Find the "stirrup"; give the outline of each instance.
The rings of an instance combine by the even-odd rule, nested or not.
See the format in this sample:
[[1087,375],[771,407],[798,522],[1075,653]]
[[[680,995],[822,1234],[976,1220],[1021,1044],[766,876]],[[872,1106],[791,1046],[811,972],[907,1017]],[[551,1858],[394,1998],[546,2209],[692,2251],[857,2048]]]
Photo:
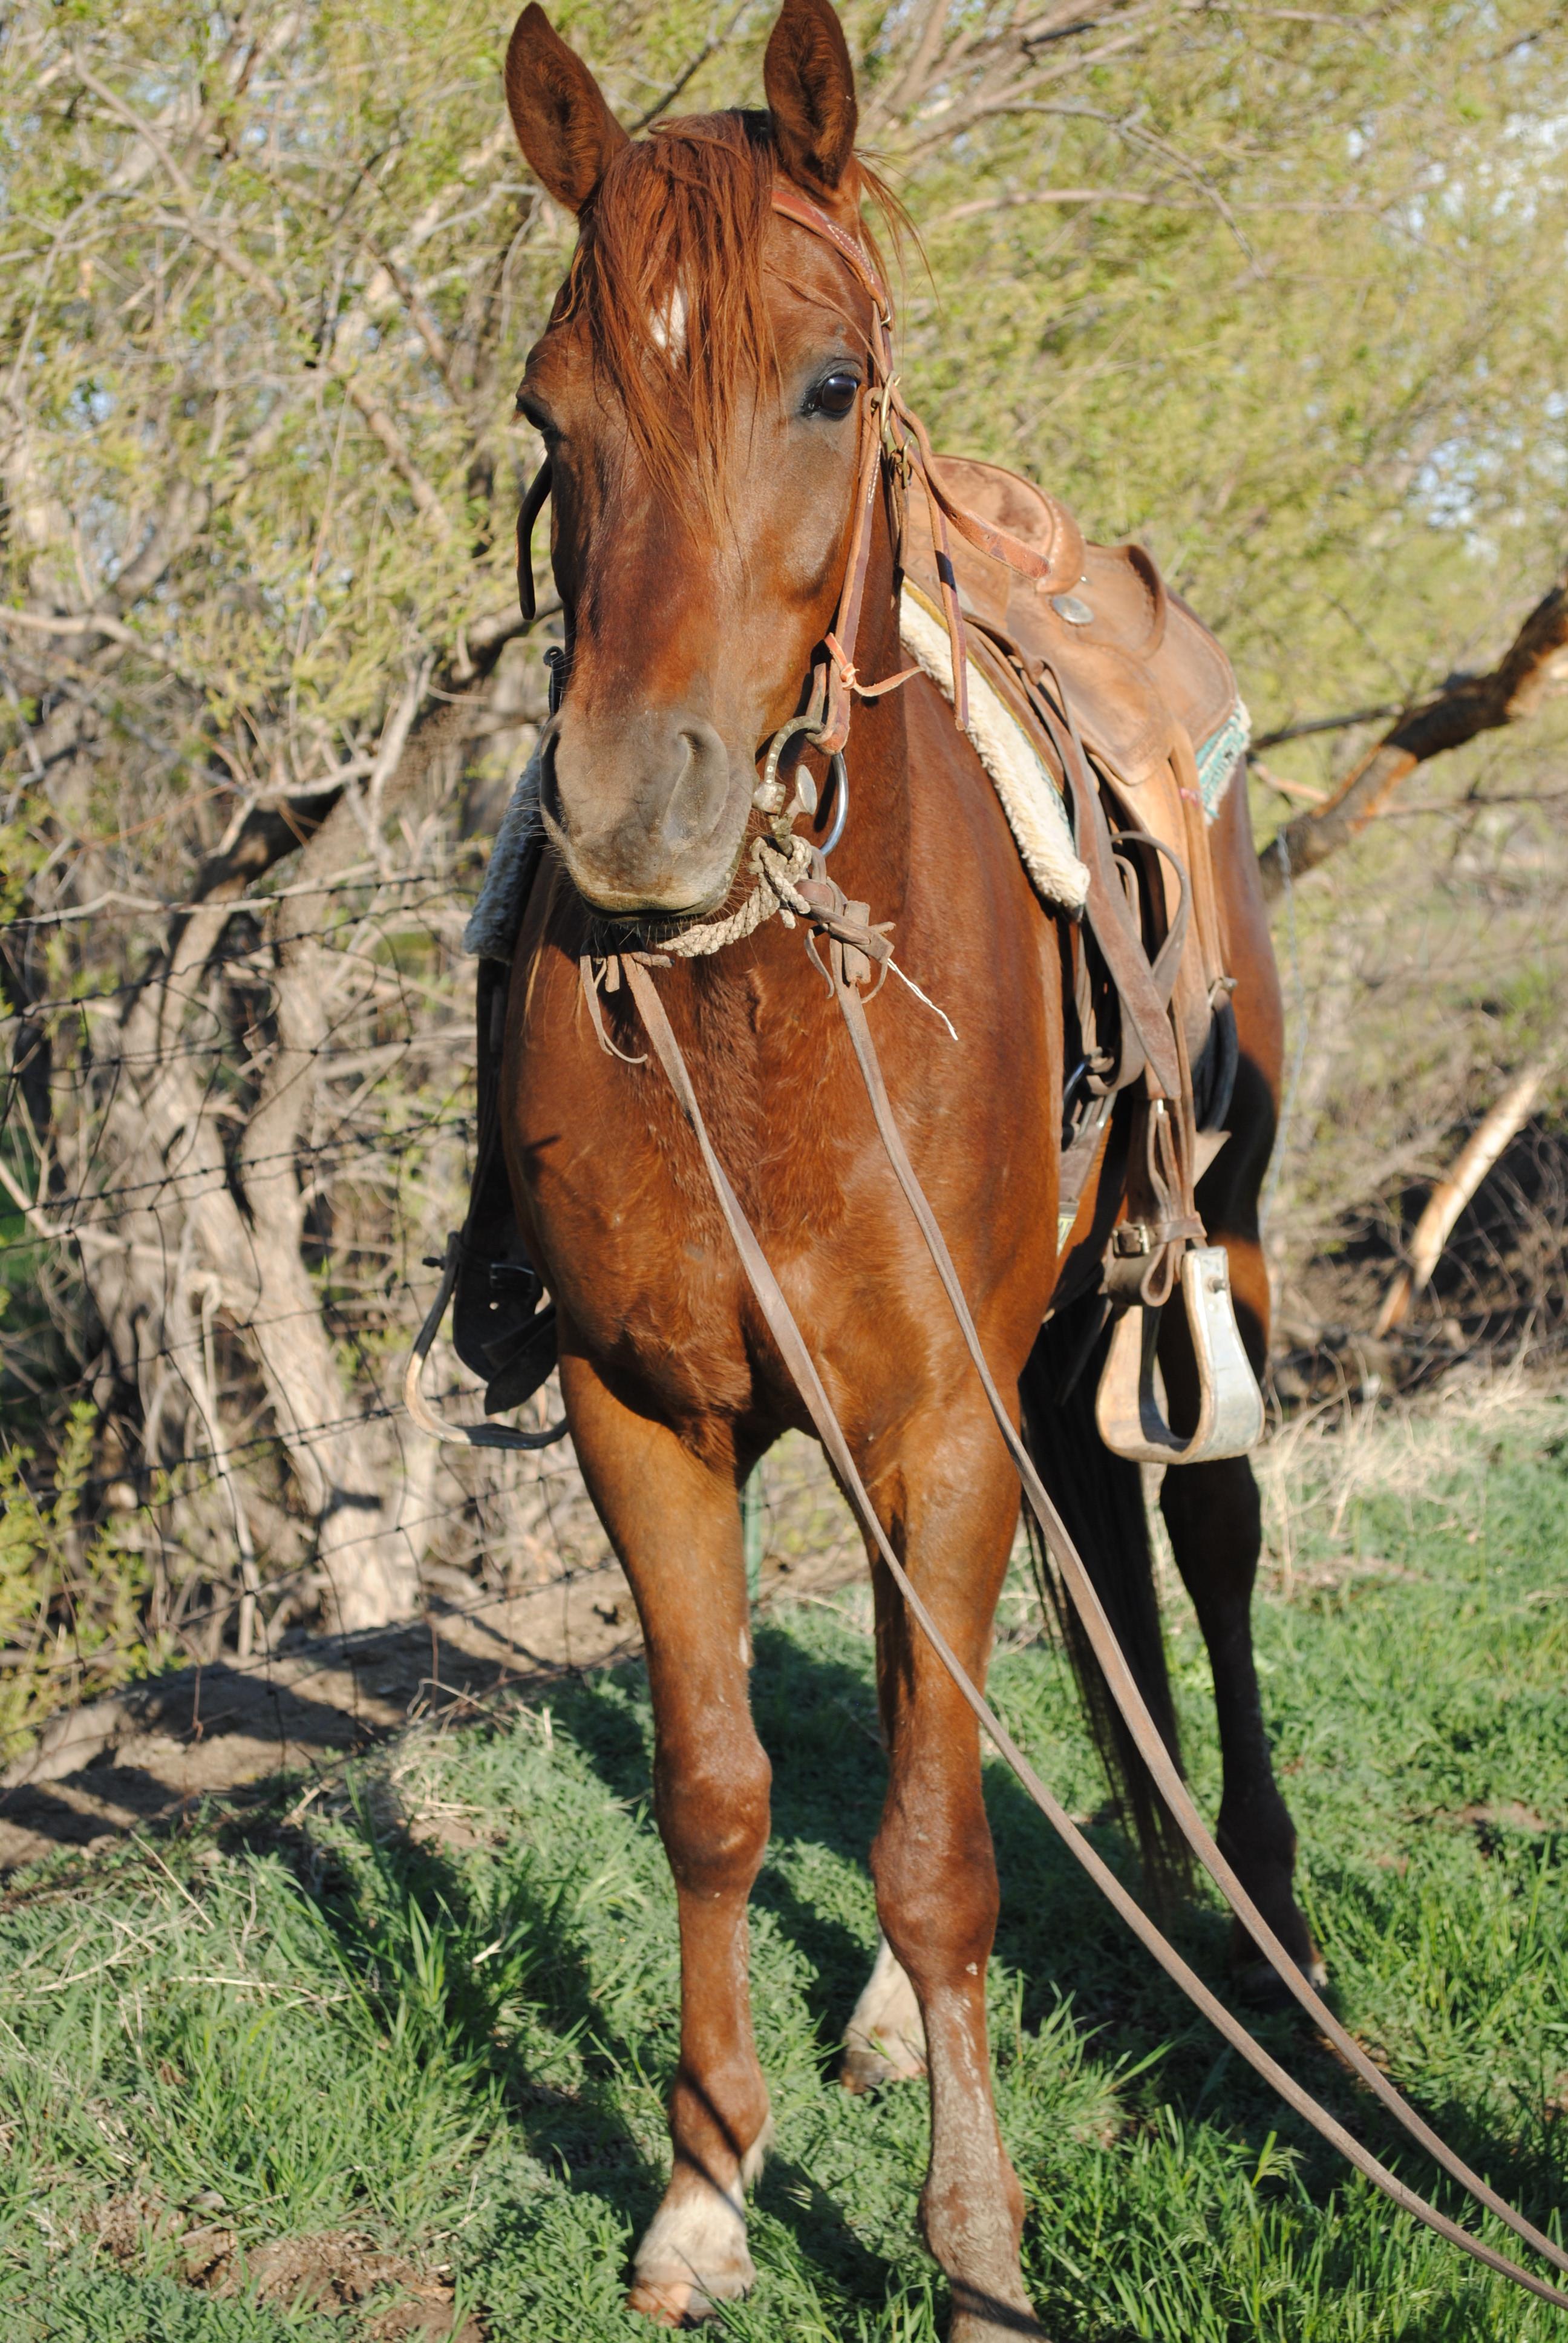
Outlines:
[[1185,1440],[1171,1428],[1155,1389],[1154,1372],[1161,1309],[1134,1302],[1118,1312],[1098,1390],[1095,1418],[1101,1437],[1111,1452],[1130,1461],[1186,1465],[1243,1454],[1255,1446],[1263,1427],[1263,1402],[1237,1327],[1230,1285],[1228,1257],[1222,1246],[1191,1246],[1180,1262],[1181,1292],[1197,1365],[1201,1397],[1197,1426]]
[[442,1418],[425,1399],[419,1386],[425,1361],[438,1332],[456,1287],[462,1259],[462,1236],[458,1231],[449,1233],[439,1287],[408,1355],[404,1378],[404,1403],[411,1417],[423,1431],[442,1443],[510,1451],[536,1452],[563,1439],[570,1427],[566,1418],[536,1432],[524,1432],[512,1427],[487,1423],[453,1424]]

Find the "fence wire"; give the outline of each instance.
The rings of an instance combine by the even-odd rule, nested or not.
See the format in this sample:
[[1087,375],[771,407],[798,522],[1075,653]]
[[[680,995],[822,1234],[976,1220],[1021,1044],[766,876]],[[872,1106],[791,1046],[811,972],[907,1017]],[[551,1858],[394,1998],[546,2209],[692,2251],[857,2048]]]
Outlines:
[[[266,1642],[289,1627],[326,1623],[362,1556],[400,1548],[448,1606],[467,1584],[474,1604],[603,1564],[608,1554],[569,1449],[527,1457],[440,1450],[408,1429],[396,1389],[401,1360],[436,1280],[417,1264],[439,1255],[464,1207],[473,1129],[472,971],[457,949],[477,860],[434,839],[431,867],[285,884],[216,905],[187,889],[162,900],[135,885],[20,911],[0,939],[0,1294],[6,1342],[0,1388],[0,1488],[28,1564],[26,1596],[0,1604],[0,1743],[20,1745],[57,1700],[105,1688],[147,1664],[231,1654],[247,1608]],[[278,945],[278,908],[323,899],[308,998]],[[481,1411],[475,1383],[445,1350],[437,1403],[473,1417]],[[293,1219],[292,1290],[275,1297],[277,1228],[264,1224],[280,1192]],[[177,966],[182,935],[196,914],[212,920],[214,947],[197,968]],[[334,1475],[371,1512],[364,1523],[335,1515]],[[301,1048],[282,1034],[304,1007],[317,1021]],[[266,1141],[281,1096],[292,1117],[276,1146]],[[306,1409],[301,1395],[329,1389],[341,1403]]]
[[[472,973],[459,949],[481,851],[452,843],[451,808],[404,827],[397,868],[281,882],[216,904],[198,891],[206,845],[166,873],[124,859],[89,885],[85,856],[47,863],[66,900],[25,900],[0,937],[0,1735],[24,1740],[61,1690],[103,1688],[145,1663],[234,1651],[249,1605],[268,1633],[318,1624],[365,1558],[401,1552],[424,1584],[472,1584],[475,1602],[596,1564],[606,1547],[569,1451],[526,1457],[441,1449],[409,1434],[397,1394],[398,1368],[464,1205],[474,1136]],[[1399,840],[1291,904],[1291,1110],[1270,1192],[1282,1393],[1309,1399],[1324,1373],[1343,1377],[1414,1208],[1489,1097],[1498,1062],[1540,1046],[1568,949],[1568,849],[1537,815],[1479,810],[1414,918]],[[1406,1347],[1422,1373],[1493,1335],[1522,1353],[1568,1340],[1568,1153],[1558,1111],[1523,1132],[1457,1234]],[[443,1347],[431,1364],[446,1406],[477,1417],[479,1393]],[[292,941],[301,903],[313,908],[313,969],[303,1001]],[[192,932],[210,947],[196,967],[179,959]],[[367,1495],[374,1518],[341,1518]]]

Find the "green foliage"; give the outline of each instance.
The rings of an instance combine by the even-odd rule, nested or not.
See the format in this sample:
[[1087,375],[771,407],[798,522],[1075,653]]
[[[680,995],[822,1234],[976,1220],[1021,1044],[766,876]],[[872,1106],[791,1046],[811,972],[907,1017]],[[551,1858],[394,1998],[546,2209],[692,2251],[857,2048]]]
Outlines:
[[[19,2343],[269,2343],[327,2333],[308,2314],[194,2292],[182,2279],[184,2229],[218,2219],[250,2250],[270,2237],[357,2231],[455,2275],[491,2331],[555,2343],[629,2343],[645,2330],[620,2305],[628,2250],[656,2203],[667,2157],[662,2108],[677,2055],[674,1898],[645,1799],[651,1743],[645,1687],[637,1671],[555,1689],[501,1729],[415,1735],[330,1789],[88,1863],[65,1858],[16,1887],[0,1915],[0,2327]],[[1305,1443],[1293,1473],[1293,1576],[1260,1606],[1266,1707],[1302,1839],[1304,1885],[1344,2016],[1457,2147],[1540,2218],[1560,2201],[1568,1959],[1568,1740],[1561,1723],[1568,1495],[1558,1406]],[[999,1765],[987,1783],[1005,1894],[990,1996],[1000,2122],[1028,2197],[1025,2261],[1048,2333],[1074,2343],[1547,2343],[1552,2318],[1385,2207],[1227,2056],[1096,1901]],[[755,2343],[936,2343],[946,2306],[914,2227],[928,2119],[920,2089],[850,2099],[830,2079],[835,2038],[869,1961],[875,1922],[864,1857],[882,1785],[862,1595],[839,1607],[778,1610],[759,1626],[754,1695],[775,1768],[775,1840],[753,1902],[753,2002],[779,2135],[750,2215],[759,2289],[723,2326]],[[1007,1716],[1071,1806],[1100,1796],[1063,1666],[1049,1645],[1012,1640],[993,1675]],[[1270,2046],[1420,2187],[1431,2176],[1301,2028],[1268,2019]],[[1187,1748],[1205,1802],[1217,1789],[1212,1712],[1191,1618],[1171,1623]],[[1224,1923],[1205,1906],[1181,1922],[1183,1946],[1212,1979],[1223,1978]],[[116,2261],[95,2240],[105,2205],[134,2204],[140,2225]],[[344,2343],[375,2331],[371,2301],[332,2322]]]
[[38,1724],[61,1700],[62,1671],[84,1697],[143,1673],[151,1658],[139,1632],[138,1614],[146,1566],[124,1526],[112,1516],[95,1526],[81,1518],[94,1460],[97,1412],[90,1401],[78,1401],[70,1408],[45,1491],[38,1491],[32,1450],[0,1444],[0,1646],[6,1663],[0,1677],[0,1765],[24,1754]]
[[[306,1443],[348,1425],[392,1515],[408,1479],[384,1369],[420,1313],[410,1272],[456,1219],[470,1076],[460,900],[543,711],[538,643],[515,640],[512,520],[539,449],[510,403],[574,235],[518,160],[499,98],[510,7],[266,0],[241,14],[169,0],[62,10],[30,0],[0,27],[0,974],[47,1105],[0,1158],[0,1298],[15,1364],[4,1394],[42,1456],[65,1436],[64,1390],[114,1389],[105,1447],[156,1468],[236,1449],[141,1533],[170,1560],[167,1614],[238,1634],[242,1516],[278,1619],[305,1615],[323,1473]],[[866,144],[906,199],[930,262],[904,255],[900,364],[939,445],[995,456],[1060,491],[1096,536],[1141,535],[1226,639],[1258,725],[1404,699],[1493,657],[1562,560],[1568,33],[1533,0],[1400,0],[1374,10],[1096,1],[1035,18],[990,0],[849,0]],[[1414,838],[1390,822],[1356,850],[1359,905],[1318,882],[1281,929],[1293,1034],[1291,1141],[1313,1160],[1272,1202],[1310,1207],[1323,1254],[1418,1170],[1561,1022],[1563,860],[1551,783],[1564,736],[1549,720],[1449,759]],[[278,952],[265,909],[184,927],[157,914],[209,886],[264,891],[330,806],[357,822],[321,901],[323,1035],[285,1145],[311,1280],[264,1312],[244,1282],[246,1127],[278,1072]],[[627,122],[757,97],[773,0],[716,19],[692,1],[577,0],[557,13]],[[73,1523],[27,1529],[55,1640],[107,1654],[146,1579],[139,1554]],[[468,1566],[483,1510],[447,1457],[397,1540],[427,1538]],[[1514,1279],[1522,1340],[1557,1311],[1561,1227]],[[19,1735],[36,1713],[45,1660],[40,1594],[0,1722]],[[1355,727],[1279,750],[1287,781],[1335,779]],[[169,1363],[212,1352],[211,1421]],[[41,1250],[80,1212],[126,1241]],[[194,932],[201,947],[161,1004],[148,980]],[[186,1326],[190,1263],[206,1272],[203,1329]]]
[[[1068,495],[1096,534],[1144,533],[1232,643],[1260,715],[1398,695],[1500,632],[1506,615],[1553,563],[1564,478],[1558,405],[1568,332],[1563,278],[1564,39],[1523,0],[1479,10],[1414,0],[1369,15],[1240,7],[1120,12],[1097,5],[1032,48],[1005,10],[978,5],[917,55],[930,13],[850,5],[870,146],[884,156],[926,241],[932,283],[912,261],[904,301],[909,380],[940,443],[997,454]],[[210,500],[164,588],[132,616],[146,663],[116,661],[110,731],[149,699],[165,757],[116,803],[114,829],[201,788],[212,739],[256,784],[301,779],[364,728],[457,619],[508,602],[511,516],[532,441],[508,416],[511,388],[570,247],[570,226],[531,186],[500,116],[498,66],[510,19],[477,5],[289,9],[277,0],[235,20],[174,0],[136,0],[63,33],[54,11],[13,19],[1,123],[10,246],[0,287],[0,332],[20,401],[5,463],[10,590],[72,608],[100,598],[185,498]],[[645,116],[684,73],[681,105],[756,103],[770,6],[746,6],[720,35],[689,0],[655,11],[597,0],[558,12],[626,119]]]

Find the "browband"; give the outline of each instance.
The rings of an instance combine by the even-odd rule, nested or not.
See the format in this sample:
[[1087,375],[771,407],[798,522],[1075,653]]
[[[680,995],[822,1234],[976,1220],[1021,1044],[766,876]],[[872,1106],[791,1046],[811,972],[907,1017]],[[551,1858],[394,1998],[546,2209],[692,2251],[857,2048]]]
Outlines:
[[884,327],[890,329],[892,322],[891,304],[887,292],[863,244],[789,182],[779,180],[773,185],[772,209],[827,241],[849,265],[877,304]]

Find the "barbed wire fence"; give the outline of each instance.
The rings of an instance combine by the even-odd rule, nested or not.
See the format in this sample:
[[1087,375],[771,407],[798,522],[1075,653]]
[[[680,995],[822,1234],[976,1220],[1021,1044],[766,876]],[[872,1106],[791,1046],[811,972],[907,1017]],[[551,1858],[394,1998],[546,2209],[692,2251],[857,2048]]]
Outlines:
[[[217,903],[196,893],[149,909],[146,898],[26,912],[11,925],[0,1171],[0,1282],[9,1300],[0,1433],[7,1454],[11,1598],[0,1664],[32,1688],[26,1714],[152,1661],[252,1654],[299,1620],[362,1626],[411,1613],[432,1583],[507,1591],[602,1554],[602,1542],[568,1450],[524,1458],[437,1449],[411,1427],[394,1397],[398,1360],[434,1278],[421,1264],[461,1215],[474,1114],[470,977],[458,941],[480,856],[428,820],[405,834],[398,861]],[[474,1394],[447,1350],[439,1360],[451,1398]]]
[[[6,1302],[0,1458],[9,1526],[0,1547],[0,1763],[24,1746],[48,1714],[156,1666],[264,1655],[291,1629],[372,1627],[415,1615],[432,1599],[463,1608],[602,1566],[610,1557],[568,1444],[530,1455],[438,1446],[410,1424],[398,1395],[403,1360],[438,1275],[431,1265],[465,1209],[475,1121],[472,969],[460,946],[485,849],[436,802],[377,861],[216,902],[196,891],[156,905],[131,888],[80,920],[76,903],[28,910],[7,927],[0,1128],[0,1293]],[[784,1461],[759,1491],[759,1537],[823,1535],[821,1488],[801,1492],[799,1462]],[[431,1361],[440,1404],[476,1417],[479,1392],[442,1338]],[[554,1377],[538,1403],[540,1421],[560,1413]],[[508,769],[525,761],[536,728],[521,729]]]
[[[423,1601],[491,1599],[602,1564],[608,1551],[568,1447],[527,1455],[437,1448],[409,1424],[397,1395],[402,1358],[437,1278],[429,1264],[464,1210],[474,1128],[471,970],[459,941],[485,853],[447,798],[433,798],[387,849],[336,876],[158,902],[133,887],[23,914],[7,926],[0,1127],[0,1291],[6,1298],[0,1458],[8,1526],[0,1544],[0,1754],[22,1742],[48,1711],[155,1664],[254,1656],[305,1625],[373,1625],[415,1614]],[[1561,1149],[1526,1133],[1536,1179],[1528,1199],[1502,1183],[1453,1273],[1473,1284],[1477,1321],[1503,1313],[1536,1345],[1558,1338],[1561,1312]],[[1337,1081],[1323,1038],[1369,1031],[1347,1009],[1366,983],[1359,960],[1342,951],[1313,978],[1322,990],[1302,1114],[1321,1115]],[[443,1404],[477,1414],[477,1390],[443,1343],[433,1363]],[[765,1490],[764,1541],[799,1498],[787,1471]],[[1538,913],[1530,903],[1508,958],[1542,950]],[[1455,1346],[1434,1314],[1424,1339],[1439,1361]],[[1289,1151],[1295,1182],[1312,1135],[1305,1127]],[[815,1534],[840,1536],[815,1493]],[[518,728],[512,765],[532,747],[532,723]],[[1503,939],[1494,919],[1487,955],[1494,976]]]

